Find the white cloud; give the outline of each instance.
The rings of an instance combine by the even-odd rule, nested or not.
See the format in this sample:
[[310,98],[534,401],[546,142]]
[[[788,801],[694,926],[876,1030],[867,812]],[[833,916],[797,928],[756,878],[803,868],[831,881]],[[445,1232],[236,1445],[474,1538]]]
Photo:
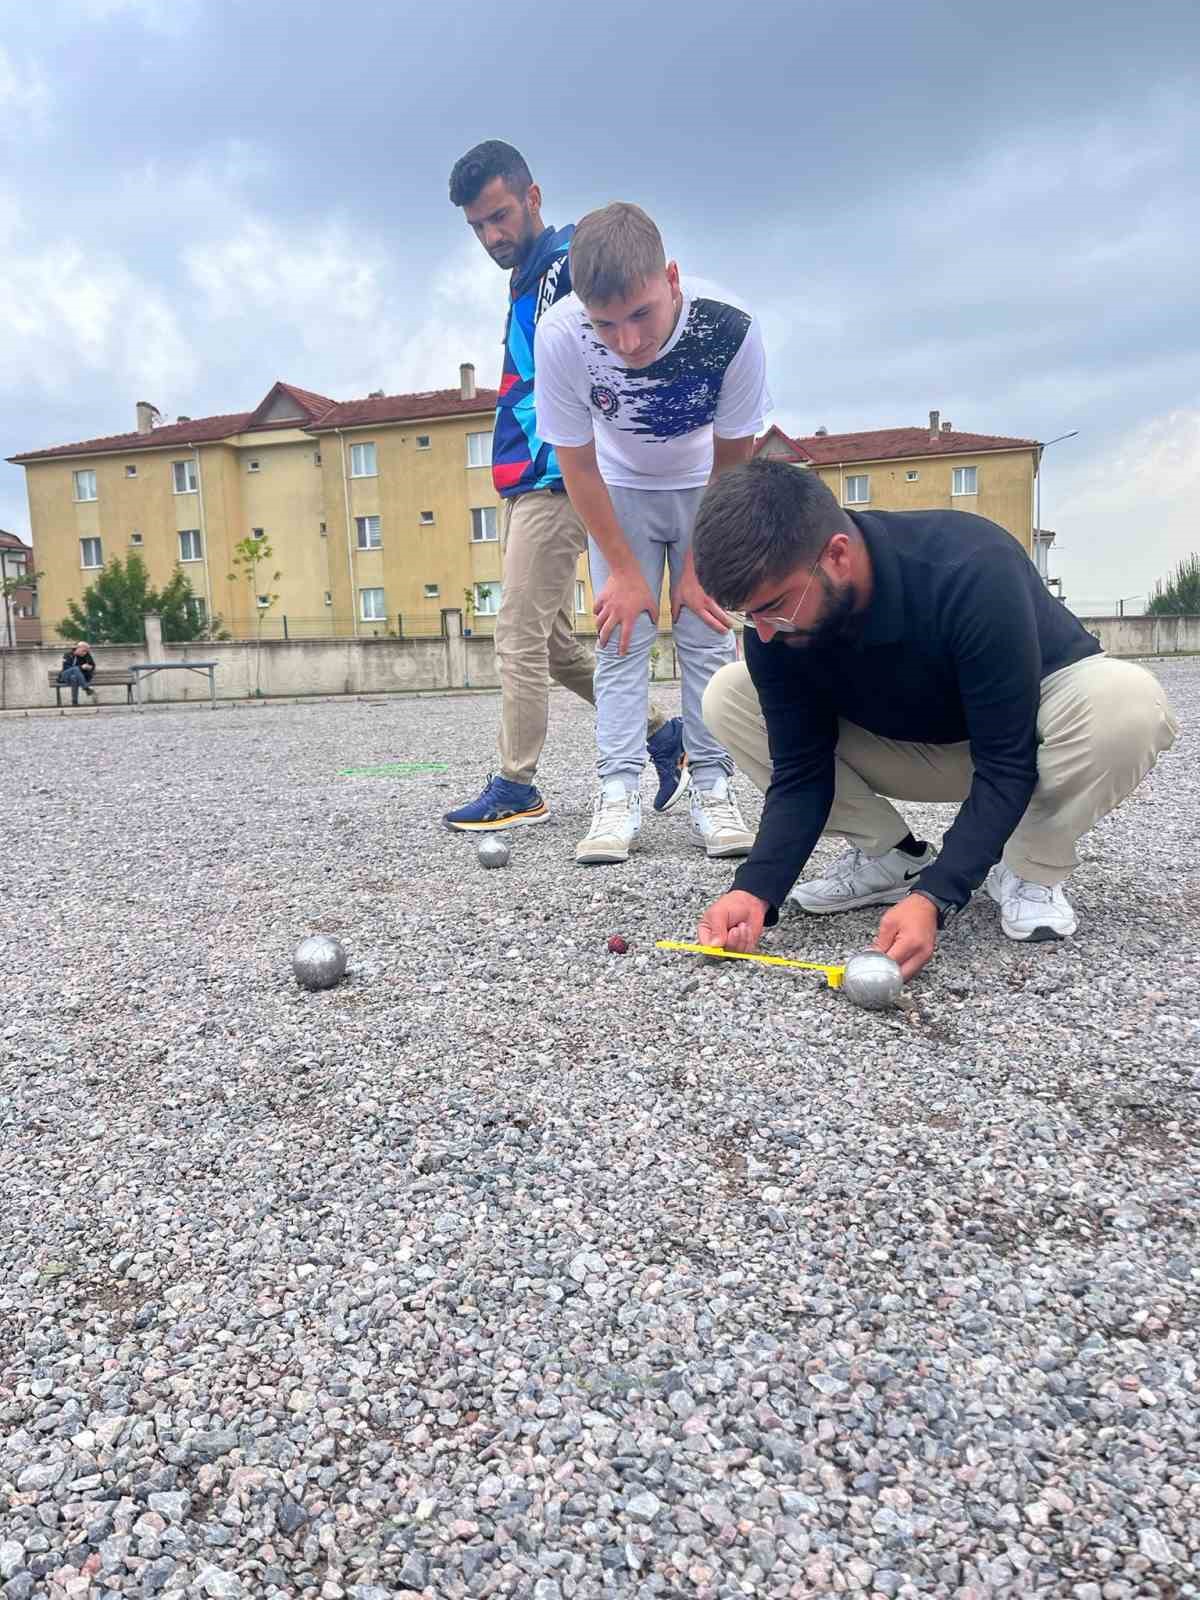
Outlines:
[[[1071,609],[1112,609],[1118,599],[1135,595],[1140,598],[1126,607],[1131,612],[1140,611],[1158,579],[1166,579],[1178,561],[1200,546],[1200,530],[1195,509],[1200,502],[1200,409],[1182,409],[1163,414],[1137,428],[1112,452],[1058,468],[1054,513],[1042,520],[1058,532],[1050,569],[1062,575]],[[1053,470],[1052,457],[1047,456],[1046,469]]]
[[11,118],[19,119],[24,134],[40,130],[46,126],[52,101],[50,88],[40,68],[28,57],[19,62],[9,51],[0,45],[0,113],[6,121]]
[[0,298],[0,347],[5,351],[0,370],[0,393],[41,394],[57,399],[77,395],[81,384],[98,375],[107,387],[126,394],[165,392],[192,381],[194,354],[173,306],[159,288],[114,255],[84,250],[70,237],[36,239],[13,203],[0,198],[0,253],[7,258],[6,291]]
[[300,226],[290,228],[250,215],[222,240],[200,242],[183,253],[189,281],[202,297],[203,315],[274,359],[291,381],[349,399],[380,388],[392,393],[456,385],[460,361],[475,361],[480,385],[493,385],[499,377],[499,347],[505,304],[505,278],[469,240],[430,277],[397,257],[384,243],[335,220],[316,231]]

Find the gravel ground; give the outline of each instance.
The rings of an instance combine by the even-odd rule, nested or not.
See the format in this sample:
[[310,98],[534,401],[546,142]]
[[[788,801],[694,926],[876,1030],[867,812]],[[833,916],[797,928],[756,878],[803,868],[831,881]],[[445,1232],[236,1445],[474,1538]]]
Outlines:
[[[487,873],[437,819],[485,776],[497,706],[492,696],[0,721],[7,893],[0,907],[4,1002],[0,1017],[0,1596],[36,1596],[592,1597],[1044,1594],[1090,1600],[1200,1595],[1200,876],[1195,867],[1200,763],[1186,737],[1129,804],[1087,839],[1071,892],[1082,922],[1074,942],[1029,948],[1004,940],[991,902],[977,898],[900,1010],[872,1016],[803,975],[654,952],[655,937],[694,937],[696,913],[730,876],[692,848],[685,821],[647,817],[646,849],[625,868],[577,869],[571,855],[591,808],[590,719],[560,697],[543,777],[556,823],[516,835],[511,867]],[[870,942],[876,917],[866,912],[778,929],[773,949],[834,960]],[[322,928],[346,942],[351,972],[335,991],[302,993],[289,975],[293,943]],[[1200,661],[1159,665],[1187,729],[1200,713]],[[398,778],[340,776],[341,768],[401,760],[447,762],[449,771]],[[910,808],[916,831],[939,833],[949,808]]]

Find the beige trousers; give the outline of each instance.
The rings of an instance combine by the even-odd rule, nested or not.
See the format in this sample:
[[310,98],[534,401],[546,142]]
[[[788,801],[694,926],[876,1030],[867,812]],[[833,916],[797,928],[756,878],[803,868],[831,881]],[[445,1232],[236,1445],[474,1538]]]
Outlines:
[[[500,775],[517,783],[531,784],[547,737],[550,678],[595,705],[593,652],[574,632],[574,592],[578,557],[587,547],[587,532],[566,494],[537,491],[504,500],[502,520],[503,580],[494,638],[502,701],[498,753]],[[647,734],[655,733],[665,720],[661,712],[651,706]]]
[[[1116,808],[1134,789],[1178,735],[1178,725],[1161,684],[1142,666],[1097,654],[1044,678],[1038,715],[1038,782],[1024,815],[1004,847],[1003,861],[1017,875],[1048,887],[1065,880],[1077,862],[1075,844],[1101,818]],[[840,724],[835,763],[835,793],[825,832],[842,836],[872,857],[893,848],[908,832],[908,824],[884,795],[909,802],[961,802],[968,794],[974,774],[968,742],[940,745],[903,742],[882,738],[844,720]],[[744,662],[725,667],[710,681],[702,710],[710,730],[730,751],[738,765],[764,793],[772,775],[766,727],[754,687]]]

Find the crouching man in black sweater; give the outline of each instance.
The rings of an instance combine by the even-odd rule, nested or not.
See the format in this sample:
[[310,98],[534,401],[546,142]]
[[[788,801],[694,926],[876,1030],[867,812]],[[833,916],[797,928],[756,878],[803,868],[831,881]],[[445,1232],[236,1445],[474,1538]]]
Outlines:
[[[848,513],[813,472],[761,459],[727,473],[706,492],[694,531],[694,558],[699,585],[745,625],[745,662],[727,666],[711,679],[702,704],[706,725],[766,796],[756,844],[725,893],[700,918],[700,942],[750,952],[786,902],[814,914],[887,904],[876,942],[910,977],[929,961],[941,929],[985,879],[1007,936],[1020,940],[1067,938],[1077,919],[1060,886],[1076,864],[1076,841],[1131,793],[1179,731],[1161,684],[1140,666],[1107,658],[1094,637],[1046,589],[1034,565],[1009,533],[983,518],[958,512]],[[963,802],[939,850],[915,839],[886,795],[913,802]],[[843,835],[851,848],[819,877],[797,882],[820,835]]]

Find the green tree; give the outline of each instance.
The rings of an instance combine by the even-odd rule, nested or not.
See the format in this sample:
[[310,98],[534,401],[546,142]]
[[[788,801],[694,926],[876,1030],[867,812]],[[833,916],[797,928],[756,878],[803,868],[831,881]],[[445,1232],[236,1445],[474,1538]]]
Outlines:
[[1159,581],[1147,606],[1147,615],[1200,615],[1200,556],[1194,551],[1188,558],[1181,560],[1174,572],[1166,582]]
[[231,584],[242,580],[248,584],[256,616],[256,696],[261,697],[261,659],[262,625],[265,614],[280,598],[278,593],[262,590],[260,582],[277,582],[283,574],[277,569],[268,580],[260,578],[260,571],[273,555],[272,547],[265,537],[247,536],[234,546],[232,563],[235,570],[227,576]]
[[67,616],[58,626],[58,633],[65,638],[82,638],[96,643],[133,644],[144,642],[143,617],[148,613],[160,614],[164,641],[183,642],[205,636],[208,627],[190,603],[194,596],[186,576],[178,566],[162,590],[153,589],[143,558],[133,552],[124,563],[118,556],[111,559],[83,596],[82,602],[70,601]]
[[[40,571],[6,575],[0,578],[0,601],[2,605],[3,617],[0,635],[0,646],[14,644],[14,635],[12,609],[12,601],[17,592],[23,589],[36,589],[37,582],[44,574]],[[0,565],[0,573],[4,569]]]

